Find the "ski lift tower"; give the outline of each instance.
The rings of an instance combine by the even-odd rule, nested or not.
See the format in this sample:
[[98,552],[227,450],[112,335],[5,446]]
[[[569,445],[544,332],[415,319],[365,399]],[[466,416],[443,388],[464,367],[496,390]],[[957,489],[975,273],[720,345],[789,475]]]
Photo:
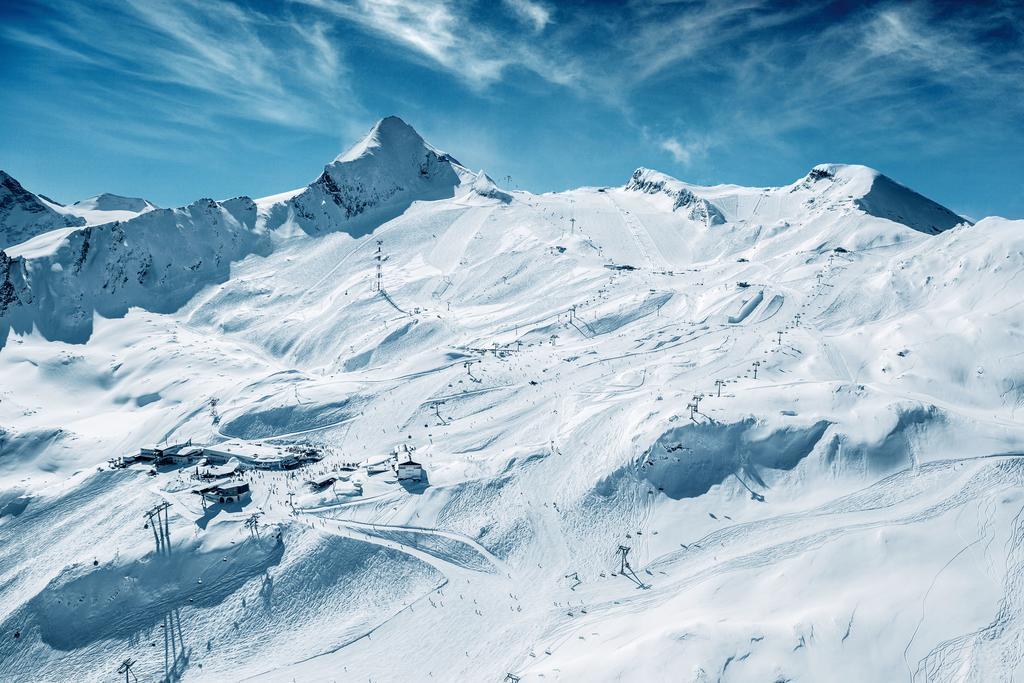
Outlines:
[[129,675],[137,681],[138,681],[137,676],[131,670],[137,660],[134,660],[130,658],[126,658],[121,664],[117,670],[117,674],[125,674],[125,683],[129,683]]
[[376,240],[377,248],[375,257],[376,259],[376,279],[374,285],[374,291],[378,292],[382,291],[382,259],[383,261],[382,248],[383,240]]
[[629,568],[629,564],[627,560],[627,556],[630,550],[630,548],[621,544],[618,548],[617,552],[621,557],[620,574],[624,574],[627,568]]

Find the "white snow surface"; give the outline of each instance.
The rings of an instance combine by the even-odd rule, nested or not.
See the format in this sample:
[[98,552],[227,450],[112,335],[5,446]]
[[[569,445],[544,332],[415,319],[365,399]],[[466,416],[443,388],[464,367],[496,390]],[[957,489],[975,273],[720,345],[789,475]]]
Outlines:
[[[869,168],[825,164],[783,188],[700,187],[642,168],[623,186],[538,195],[504,189],[427,144],[403,121],[390,116],[306,188],[262,199],[201,200],[179,209],[150,209],[131,220],[52,231],[0,254],[0,681],[112,681],[126,657],[141,681],[501,681],[509,672],[525,681],[1011,681],[1024,676],[1024,425],[1017,413],[1024,405],[1024,222],[990,217],[973,224]],[[110,469],[107,459],[190,439],[196,444],[312,445],[327,454],[323,461],[294,471],[245,471],[252,500],[202,508],[190,467]],[[401,444],[414,447],[428,480],[416,485],[359,469],[316,492],[304,482],[354,463],[381,463]],[[144,512],[167,501],[170,544],[158,546]],[[630,569],[623,575],[619,547],[627,547]],[[258,534],[244,523],[260,511]]]
[[106,193],[78,201],[71,205],[57,208],[56,210],[84,218],[87,225],[95,225],[117,221],[127,221],[149,211],[159,208],[153,203],[141,198],[124,197],[119,195]]

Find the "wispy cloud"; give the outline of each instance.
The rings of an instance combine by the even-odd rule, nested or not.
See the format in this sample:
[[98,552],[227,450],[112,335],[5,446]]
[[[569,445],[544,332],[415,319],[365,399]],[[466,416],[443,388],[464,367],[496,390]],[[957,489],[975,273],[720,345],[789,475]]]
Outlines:
[[[183,89],[178,99],[186,109],[195,102],[195,94],[203,95],[208,115],[250,119],[299,128],[312,128],[323,124],[324,101],[342,102],[348,91],[348,78],[337,42],[328,38],[328,24],[285,16],[270,16],[226,2],[209,3],[198,0],[96,0],[86,3],[43,0],[41,18],[30,31],[12,26],[0,30],[3,39],[58,57],[64,69],[94,68],[103,70],[108,78],[121,77],[126,90],[151,84],[177,87]],[[88,89],[103,79],[80,80],[75,86]]]
[[[410,58],[453,76],[481,92],[518,78],[518,69],[533,73],[542,80],[619,109],[636,129],[661,126],[661,133],[648,136],[683,165],[707,153],[708,146],[682,138],[672,127],[687,126],[689,117],[711,118],[718,141],[759,139],[776,145],[788,131],[822,126],[828,116],[848,115],[858,107],[873,114],[856,122],[863,130],[892,125],[892,120],[917,121],[917,130],[937,123],[927,98],[961,110],[984,108],[1002,92],[1012,99],[1001,107],[1024,113],[1020,57],[1000,56],[984,42],[994,15],[1004,15],[1001,30],[1020,31],[1013,3],[985,7],[984,11],[937,12],[927,4],[881,2],[842,9],[823,20],[821,7],[808,3],[782,4],[765,0],[636,0],[622,5],[560,8],[556,24],[551,6],[535,0],[502,0],[501,5],[439,0],[292,0],[315,9],[325,18],[361,28],[398,46]],[[656,124],[641,95],[663,87],[676,91],[684,107]],[[915,125],[904,125],[900,134],[915,136]],[[908,94],[934,90],[908,104]]]
[[[969,139],[987,139],[1024,118],[1024,49],[1022,8],[1012,3],[973,5],[939,11],[926,2],[862,6],[820,24],[804,7],[784,7],[753,0],[742,3],[644,3],[636,10],[649,20],[637,22],[622,52],[610,58],[629,67],[601,74],[620,94],[617,100],[637,124],[653,131],[649,135],[682,166],[701,158],[678,132],[697,124],[713,133],[716,147],[785,147],[787,136],[815,131],[848,140],[853,136],[885,141],[885,145],[917,150],[921,155],[938,154]],[[644,93],[660,100],[665,88],[676,90],[675,111],[661,116],[642,103]]]
[[532,28],[537,33],[542,32],[551,21],[551,10],[546,6],[533,0],[504,0],[504,4],[522,21]]
[[[293,0],[293,2],[316,8],[337,19],[344,20],[391,41],[428,63],[454,75],[474,87],[482,88],[500,81],[510,67],[522,67],[553,83],[570,85],[577,73],[578,65],[574,58],[557,59],[554,55],[561,52],[554,44],[543,47],[498,25],[478,20],[471,12],[472,7],[466,3],[441,0]],[[543,5],[531,0],[508,0],[506,6],[528,22],[533,32],[541,30],[550,22],[550,14]]]
[[[952,124],[951,113],[970,118],[982,115],[992,123],[1024,114],[1024,81],[1020,77],[1024,64],[1022,53],[1012,50],[1006,53],[985,45],[985,34],[993,29],[990,16],[938,16],[923,4],[865,10],[823,31],[803,36],[788,46],[772,46],[783,75],[749,60],[736,65],[740,83],[756,102],[764,103],[763,120],[777,132],[821,124],[833,117],[844,117],[853,130],[877,130],[913,136],[917,131],[930,135],[936,126]],[[963,130],[966,135],[980,134],[983,130]],[[782,89],[786,97],[771,97]]]
[[704,140],[693,141],[689,142],[682,142],[676,137],[669,137],[662,140],[659,144],[661,149],[668,152],[676,162],[684,166],[689,166],[697,159],[701,158],[707,153],[709,146],[708,142]]

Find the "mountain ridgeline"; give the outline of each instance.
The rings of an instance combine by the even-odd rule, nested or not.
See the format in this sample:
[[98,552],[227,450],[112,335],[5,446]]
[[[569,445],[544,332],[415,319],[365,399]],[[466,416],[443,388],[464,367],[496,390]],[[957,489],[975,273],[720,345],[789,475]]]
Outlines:
[[[205,286],[227,280],[233,263],[252,255],[265,255],[295,234],[314,236],[343,232],[359,239],[406,212],[414,202],[463,201],[467,194],[509,203],[516,196],[500,190],[486,174],[470,172],[455,159],[425,142],[413,128],[395,116],[380,120],[365,138],[325,167],[320,176],[305,188],[257,200],[243,197],[222,201],[203,199],[181,208],[161,209],[145,200],[106,194],[65,207],[28,191],[6,173],[0,173],[0,347],[12,330],[23,335],[35,329],[49,339],[80,343],[91,337],[94,312],[105,317],[121,317],[133,306],[156,312],[174,312]],[[901,241],[914,232],[935,235],[968,221],[869,168],[859,166],[821,165],[791,185],[766,189],[731,186],[704,187],[688,184],[653,170],[637,169],[623,190],[664,198],[664,210],[678,217],[678,239],[707,245],[694,258],[717,258],[786,236],[819,249],[839,247],[851,250]],[[840,226],[825,217],[839,213],[845,217]],[[89,224],[115,214],[120,220]],[[716,231],[715,240],[704,240],[707,231]]]

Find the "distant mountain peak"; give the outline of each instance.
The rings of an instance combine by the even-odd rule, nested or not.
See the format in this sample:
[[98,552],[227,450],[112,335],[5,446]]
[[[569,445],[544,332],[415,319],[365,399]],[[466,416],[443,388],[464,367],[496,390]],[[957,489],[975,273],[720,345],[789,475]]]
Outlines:
[[470,186],[472,192],[479,196],[492,199],[496,199],[502,202],[507,203],[512,200],[512,196],[499,188],[495,182],[482,168],[476,175]]
[[[397,116],[389,116],[378,121],[363,138],[325,167],[323,173],[306,188],[275,202],[279,207],[290,207],[301,225],[309,232],[343,230],[359,235],[401,214],[415,201],[430,201],[452,197],[457,186],[476,177],[451,156],[427,143],[414,129]],[[270,225],[286,221],[286,214],[272,208]]]
[[458,164],[455,159],[426,142],[414,128],[399,117],[392,115],[378,120],[363,139],[335,158],[334,163],[352,162],[364,157],[383,157],[395,159],[410,155],[421,156],[424,149],[431,151],[439,156]]
[[686,183],[661,172],[641,167],[633,173],[624,189],[654,194],[665,194],[673,199],[672,211],[685,209],[689,218],[709,225],[739,220],[768,220],[765,210],[779,204],[754,200],[749,209],[741,209],[746,204],[738,199],[742,196],[786,196],[809,211],[851,204],[865,214],[895,222],[919,232],[934,235],[970,221],[899,183],[873,168],[855,164],[823,163],[813,167],[806,175],[789,185],[775,188],[750,188],[733,185],[708,187]]
[[84,210],[107,211],[127,211],[139,213],[159,207],[143,198],[127,197],[110,193],[104,193],[99,195],[75,202],[73,206]]
[[725,222],[725,218],[719,208],[706,199],[698,196],[690,190],[687,184],[663,173],[648,168],[640,167],[634,171],[624,189],[644,192],[650,194],[665,194],[672,198],[672,211],[684,210],[690,219],[702,223],[708,227]]
[[806,176],[792,185],[791,191],[803,188],[825,193],[838,194],[852,199],[857,208],[870,215],[900,223],[917,231],[929,234],[937,234],[961,224],[971,224],[969,220],[909,188],[871,167],[854,164],[825,163],[814,166]]

